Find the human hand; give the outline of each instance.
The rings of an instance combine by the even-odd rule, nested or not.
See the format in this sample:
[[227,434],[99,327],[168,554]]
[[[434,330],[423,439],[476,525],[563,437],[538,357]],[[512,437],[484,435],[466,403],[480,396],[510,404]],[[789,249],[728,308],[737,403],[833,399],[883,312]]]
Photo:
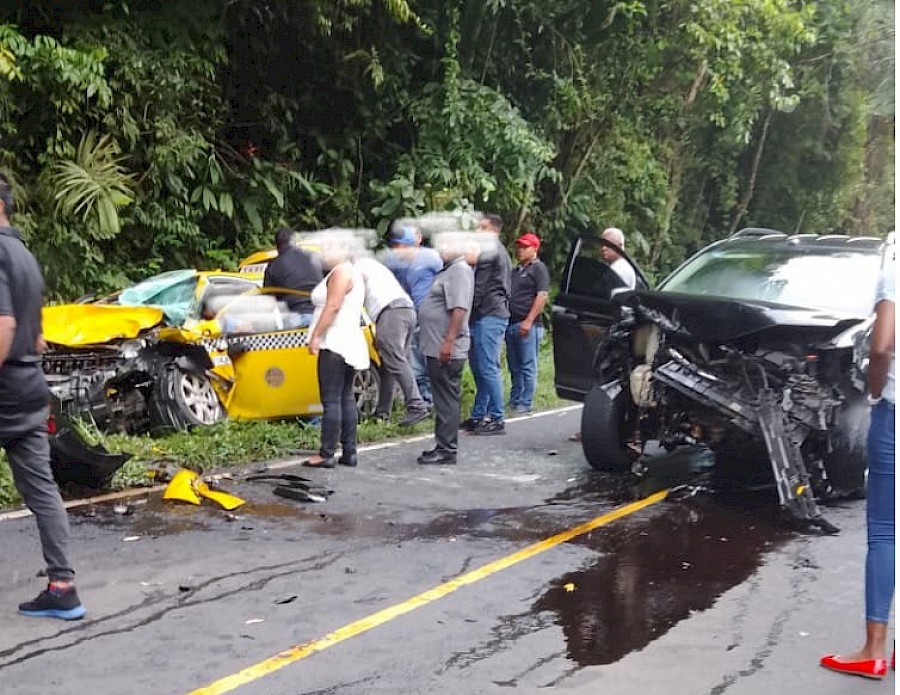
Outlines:
[[519,325],[518,331],[519,337],[523,338],[527,337],[530,332],[532,328],[532,322],[522,321]]
[[445,340],[443,343],[439,352],[439,359],[440,363],[444,364],[448,364],[450,361],[452,356],[453,342]]
[[313,335],[310,339],[308,345],[308,349],[311,355],[315,356],[319,353],[321,342],[321,337],[317,335]]

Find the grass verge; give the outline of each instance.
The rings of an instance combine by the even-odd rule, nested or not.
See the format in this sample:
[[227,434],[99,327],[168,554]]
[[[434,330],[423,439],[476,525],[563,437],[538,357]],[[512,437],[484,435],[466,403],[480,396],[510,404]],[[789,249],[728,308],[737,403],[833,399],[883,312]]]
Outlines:
[[[240,466],[254,462],[288,457],[299,449],[317,449],[319,444],[319,429],[299,421],[227,421],[214,426],[176,433],[163,437],[135,436],[101,433],[87,425],[81,426],[81,433],[94,443],[102,443],[109,451],[129,453],[132,457],[115,476],[111,487],[116,490],[153,484],[156,471],[161,463],[168,463],[202,472]],[[397,409],[393,422],[365,421],[358,426],[359,443],[374,443],[432,431],[433,421],[427,420],[411,428],[400,428],[395,423],[403,414]],[[553,369],[552,346],[548,335],[542,346],[539,362],[538,385],[534,403],[535,410],[547,409],[561,405],[553,387]],[[0,463],[0,508],[22,503],[12,481],[11,473],[4,457]],[[462,410],[464,418],[470,413],[475,391],[474,380],[467,366],[463,377],[462,390]],[[505,392],[509,392],[509,374],[504,370]]]

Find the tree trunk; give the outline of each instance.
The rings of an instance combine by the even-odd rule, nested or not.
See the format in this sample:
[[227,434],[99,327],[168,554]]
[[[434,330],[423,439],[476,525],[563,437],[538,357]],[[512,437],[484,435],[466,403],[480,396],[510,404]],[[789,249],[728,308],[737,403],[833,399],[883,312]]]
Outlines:
[[767,135],[775,113],[775,109],[770,107],[763,124],[759,140],[754,157],[749,178],[744,196],[739,205],[729,230],[729,234],[734,234],[743,218],[746,214],[748,210],[754,194],[761,161],[767,138]]

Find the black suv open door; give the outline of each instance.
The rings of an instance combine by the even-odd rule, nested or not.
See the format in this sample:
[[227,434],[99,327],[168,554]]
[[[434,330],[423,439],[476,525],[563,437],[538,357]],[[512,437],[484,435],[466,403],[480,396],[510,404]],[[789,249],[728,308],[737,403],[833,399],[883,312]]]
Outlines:
[[[599,235],[577,237],[571,247],[559,293],[552,307],[552,320],[556,393],[562,398],[582,401],[596,381],[592,366],[597,344],[602,336],[619,316],[619,308],[610,301],[615,291],[627,289],[621,278],[602,258],[601,250],[604,245],[612,246],[609,242],[599,239]],[[636,271],[638,289],[647,288],[647,282],[635,264],[626,257]]]

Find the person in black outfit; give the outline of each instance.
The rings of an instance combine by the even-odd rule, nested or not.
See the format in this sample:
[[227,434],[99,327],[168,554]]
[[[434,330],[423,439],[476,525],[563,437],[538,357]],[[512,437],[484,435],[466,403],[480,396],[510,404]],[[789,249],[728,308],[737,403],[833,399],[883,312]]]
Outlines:
[[263,286],[303,292],[303,294],[286,293],[278,297],[285,301],[290,311],[298,317],[294,325],[288,327],[308,326],[314,310],[309,294],[324,277],[321,262],[316,258],[293,243],[294,232],[289,229],[281,229],[276,233],[275,240],[279,255],[267,266],[264,276]]
[[47,431],[50,395],[41,364],[40,352],[43,346],[41,319],[44,285],[41,270],[35,258],[25,246],[18,230],[12,227],[9,218],[14,212],[13,192],[8,181],[0,175],[0,445],[5,449],[16,487],[36,520],[45,561],[47,565],[48,586],[36,599],[19,605],[19,613],[31,617],[51,617],[68,620],[79,619],[85,615],[85,609],[78,597],[74,584],[74,571],[68,556],[69,532],[68,518],[50,466],[50,452]]

